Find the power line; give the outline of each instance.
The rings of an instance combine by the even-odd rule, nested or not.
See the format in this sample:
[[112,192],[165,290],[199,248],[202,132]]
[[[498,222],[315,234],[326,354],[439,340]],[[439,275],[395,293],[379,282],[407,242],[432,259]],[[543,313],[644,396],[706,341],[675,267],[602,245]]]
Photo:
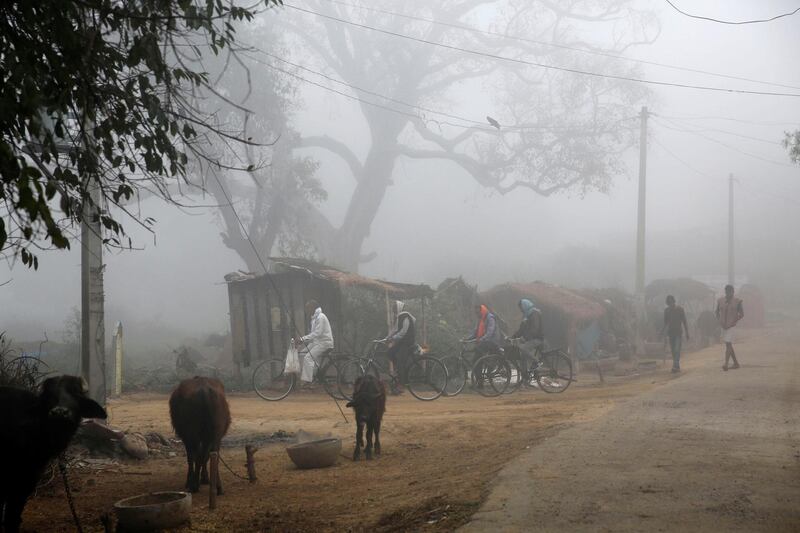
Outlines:
[[781,14],[767,19],[738,21],[727,21],[709,17],[694,15],[686,12],[677,7],[671,0],[665,0],[676,11],[683,15],[691,18],[709,21],[722,24],[733,25],[741,25],[763,23],[770,22],[785,17],[791,16],[799,12],[800,12],[800,7],[790,12]]
[[792,127],[800,125],[800,120],[795,122],[789,121],[785,122],[773,121],[754,121],[730,117],[710,116],[671,116],[661,115],[662,118],[681,120],[714,120],[735,122],[752,125],[767,126],[788,126]]
[[720,92],[766,96],[800,97],[799,93],[787,93],[724,88],[723,87],[696,85],[654,80],[601,73],[572,68],[550,65],[542,63],[459,47],[408,35],[347,20],[284,3],[285,7],[316,16],[360,28],[381,33],[416,42],[487,58],[513,63],[572,73],[581,75],[661,86]]
[[671,130],[684,133],[689,133],[700,137],[706,140],[722,146],[737,153],[772,164],[779,166],[794,168],[795,166],[788,163],[781,162],[766,158],[747,152],[711,137],[692,130],[688,130],[672,127],[654,118],[654,121],[658,123],[661,127]]
[[[429,113],[435,114],[463,121],[470,124],[477,126],[485,127],[486,131],[497,131],[488,129],[485,121],[478,121],[457,115],[412,104],[386,96],[382,94],[350,84],[341,80],[334,78],[323,73],[293,62],[255,47],[251,47],[255,51],[273,59],[309,73],[319,76],[333,83],[345,86],[356,91],[362,92],[388,101],[394,103]],[[265,66],[273,67],[273,65],[268,64],[251,57],[255,61]],[[294,77],[305,82],[313,83],[308,80],[299,76]],[[466,127],[466,126],[448,123],[449,125]],[[417,118],[424,120],[422,116],[414,115]],[[394,111],[391,107],[386,109]]]
[[[401,105],[428,113],[440,115],[462,121],[467,124],[459,124],[451,122],[430,119],[417,114],[407,112],[366,100],[350,94],[339,91],[313,81],[287,70],[249,56],[249,59],[290,76],[298,80],[351,99],[426,122],[432,122],[442,125],[465,128],[471,128],[490,133],[497,133],[497,129],[488,127],[484,121],[479,121],[458,115],[420,106],[406,102],[360,87],[351,84],[270,53],[255,47],[251,47],[252,51],[260,53],[273,59],[310,73],[317,75],[331,82]],[[540,130],[547,132],[564,131],[574,131],[582,127],[578,125],[560,128],[543,125],[501,125],[502,129],[515,131]],[[624,117],[609,125],[614,125],[637,117]]]
[[[286,306],[280,291],[275,282],[269,274],[268,269],[237,211],[231,198],[223,186],[216,172],[211,172],[217,184],[240,227],[243,235],[247,240],[257,259],[262,267],[265,276],[275,292],[280,307],[290,318],[289,323],[297,335],[299,340],[303,345],[308,355],[305,356],[310,357],[310,350],[308,344],[302,337],[302,333],[297,326],[291,313],[288,306]],[[337,399],[331,396],[345,421],[348,422],[347,418],[341,408]]]
[[652,139],[655,144],[656,144],[669,155],[686,167],[697,174],[710,179],[720,179],[710,175],[697,169],[691,165],[686,161],[677,155],[669,149],[663,144],[654,136]]
[[[408,112],[379,104],[324,85],[314,81],[310,80],[290,71],[269,63],[261,61],[253,57],[250,57],[251,60],[303,82],[358,102],[379,108],[411,118],[425,122],[424,118],[417,114]],[[455,124],[447,122],[443,122],[433,121],[441,124],[445,124],[458,127],[473,127],[460,124]],[[491,132],[496,132],[496,130],[487,128],[479,128]]]
[[691,124],[687,124],[675,119],[668,119],[662,116],[661,118],[678,127],[690,128],[683,131],[696,133],[711,132],[720,133],[754,141],[760,142],[774,146],[779,146],[782,144],[777,140],[773,140],[750,136],[716,128],[697,128]]
[[507,34],[490,30],[486,30],[463,24],[450,23],[430,18],[396,12],[373,7],[345,2],[338,0],[325,0],[328,2],[340,5],[393,16],[455,29],[497,37],[505,39],[555,48],[647,65],[721,78],[791,89],[800,89],[800,86],[784,84],[719,73],[647,60],[638,59],[607,52],[582,48]]

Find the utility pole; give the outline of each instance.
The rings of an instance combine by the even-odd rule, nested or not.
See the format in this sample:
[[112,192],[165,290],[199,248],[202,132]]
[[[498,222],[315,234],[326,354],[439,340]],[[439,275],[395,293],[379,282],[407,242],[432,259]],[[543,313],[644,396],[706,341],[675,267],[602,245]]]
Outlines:
[[735,266],[734,243],[734,178],[732,172],[729,176],[729,201],[728,240],[728,283],[733,285],[735,281]]
[[101,198],[100,185],[87,180],[87,188],[93,203],[90,208],[87,201],[84,205],[85,211],[81,226],[81,315],[82,325],[81,348],[81,367],[82,377],[88,382],[90,398],[104,405],[107,397],[106,378],[106,365],[104,318],[103,251],[102,228],[100,220]]
[[640,115],[641,122],[640,127],[640,150],[639,173],[638,204],[637,245],[636,270],[636,283],[635,287],[637,296],[640,297],[644,294],[645,276],[645,239],[646,217],[646,169],[647,147],[647,122],[649,114],[646,106],[643,106]]

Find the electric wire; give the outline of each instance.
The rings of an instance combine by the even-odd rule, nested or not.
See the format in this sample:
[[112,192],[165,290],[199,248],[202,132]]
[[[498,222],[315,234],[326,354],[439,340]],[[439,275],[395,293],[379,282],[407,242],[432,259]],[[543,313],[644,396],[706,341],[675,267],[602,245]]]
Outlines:
[[800,86],[779,83],[697,69],[653,61],[627,57],[609,52],[594,50],[512,35],[500,32],[478,28],[464,24],[451,23],[429,18],[413,15],[337,0],[325,0],[331,3],[354,8],[431,24],[494,37],[498,37],[509,40],[566,50],[641,64],[715,77],[790,89],[800,89]]
[[676,127],[681,127],[686,128],[685,131],[692,133],[700,133],[711,132],[724,134],[775,146],[780,146],[781,142],[778,140],[773,140],[750,136],[726,130],[714,128],[699,128],[694,125],[685,123],[675,119],[667,119],[667,118],[654,113],[654,115],[660,117]]
[[665,0],[674,10],[683,15],[692,18],[723,24],[732,25],[743,25],[769,22],[794,15],[800,11],[800,7],[796,8],[795,10],[765,19],[738,21],[729,21],[708,17],[691,14],[682,10],[678,7],[670,0]]
[[699,170],[693,166],[673,152],[662,143],[656,136],[652,136],[651,138],[656,145],[657,145],[666,153],[690,170],[703,177],[711,179],[721,179],[710,175],[704,172]]
[[[216,172],[211,173],[238,223],[244,236],[248,242],[262,268],[267,279],[275,292],[280,306],[284,312],[291,316],[278,288],[274,281],[269,274],[268,269],[259,252],[252,240],[230,197],[224,187]],[[293,329],[298,336],[299,340],[303,345],[310,357],[310,350],[305,340],[303,340],[301,333],[292,317],[289,321]],[[338,401],[335,397],[331,396],[344,420],[349,423]]]
[[784,122],[778,121],[756,121],[731,117],[713,116],[700,116],[696,115],[682,116],[677,116],[659,115],[663,118],[678,120],[713,120],[734,122],[751,125],[766,126],[800,126],[800,120],[796,121],[788,121]]
[[514,58],[477,50],[469,49],[408,35],[394,31],[378,28],[303,8],[284,2],[285,7],[301,12],[356,27],[420,43],[477,56],[511,63],[520,64],[592,77],[678,88],[728,93],[764,96],[800,97],[800,93],[789,93],[751,90],[702,85],[697,85],[624,76],[590,71],[574,68],[551,65],[519,58]]
[[[727,178],[713,176],[705,172],[701,171],[676,154],[666,146],[655,136],[650,139],[666,153],[674,159],[693,172],[705,178],[720,182],[727,181]],[[758,190],[747,183],[737,180],[740,186],[748,190],[750,194],[768,199],[775,199],[780,200],[788,204],[800,207],[800,202],[788,196],[783,196],[764,190]]]
[[653,120],[663,128],[679,132],[692,134],[719,145],[739,154],[743,155],[775,165],[784,167],[795,168],[795,165],[777,161],[744,151],[738,148],[701,133],[695,131],[678,128],[673,127],[653,117]]
[[[249,44],[250,50],[262,54],[275,60],[312,74],[319,76],[330,82],[400,105],[423,112],[442,116],[465,122],[461,124],[431,119],[417,114],[410,114],[394,108],[381,105],[331,88],[308,79],[297,74],[250,56],[247,57],[257,63],[285,74],[305,83],[308,83],[333,93],[393,112],[416,118],[424,122],[432,122],[442,125],[465,128],[470,128],[496,134],[498,130],[487,125],[485,121],[480,121],[459,115],[413,104],[361,87],[351,84],[310,68],[304,66],[258,48]],[[503,130],[522,131],[530,130],[557,131],[573,131],[582,127],[581,125],[559,128],[547,125],[517,124],[504,124],[499,124]],[[639,117],[630,116],[620,119],[612,124]]]

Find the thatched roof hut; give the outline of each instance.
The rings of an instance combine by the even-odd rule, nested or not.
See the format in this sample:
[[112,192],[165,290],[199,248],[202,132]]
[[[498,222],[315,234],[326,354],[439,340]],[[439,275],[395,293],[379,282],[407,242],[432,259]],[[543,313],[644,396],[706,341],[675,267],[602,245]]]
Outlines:
[[[543,311],[543,326],[545,338],[551,346],[564,348],[578,355],[585,355],[587,350],[591,351],[593,342],[591,339],[579,347],[578,338],[579,334],[592,328],[597,328],[597,321],[604,316],[606,310],[602,305],[565,288],[541,282],[531,283],[510,283],[496,286],[480,294],[482,300],[516,329],[521,314],[518,307],[518,301],[522,298],[529,298]],[[592,332],[591,337],[597,336]]]

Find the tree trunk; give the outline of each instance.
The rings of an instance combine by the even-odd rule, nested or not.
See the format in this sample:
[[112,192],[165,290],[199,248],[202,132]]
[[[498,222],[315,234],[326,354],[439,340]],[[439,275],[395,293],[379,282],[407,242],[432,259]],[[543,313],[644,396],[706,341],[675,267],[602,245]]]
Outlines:
[[357,273],[361,262],[363,243],[370,233],[370,229],[388,188],[391,184],[393,171],[398,154],[396,139],[403,124],[392,124],[373,134],[372,146],[366,158],[361,175],[357,176],[358,184],[353,192],[343,224],[336,232],[336,245],[333,249],[334,255],[328,259],[337,267]]

